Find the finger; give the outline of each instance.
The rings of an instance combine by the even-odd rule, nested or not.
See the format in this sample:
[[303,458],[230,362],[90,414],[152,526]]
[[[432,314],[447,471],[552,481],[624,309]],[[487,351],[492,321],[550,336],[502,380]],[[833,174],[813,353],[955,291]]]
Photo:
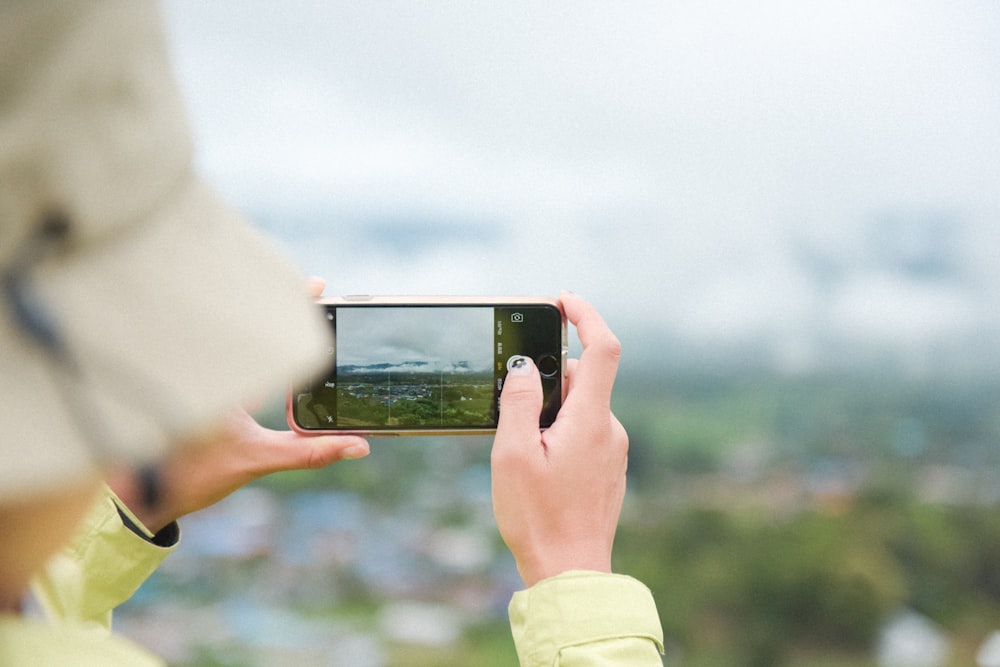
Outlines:
[[564,378],[564,398],[570,395],[573,390],[574,379],[579,361],[578,359],[567,359]]
[[262,455],[266,457],[266,467],[273,471],[286,470],[316,469],[325,467],[337,461],[363,458],[371,452],[367,440],[359,436],[306,436],[290,431],[272,431],[264,437],[265,442],[260,442]]
[[518,456],[520,452],[541,441],[539,423],[543,399],[541,381],[537,368],[526,356],[522,364],[511,369],[506,376],[501,393],[499,404],[500,411],[496,436],[494,440],[494,454],[510,454]]
[[336,461],[353,460],[365,457],[370,454],[370,447],[368,441],[359,436],[322,436],[318,438],[312,438],[295,434],[302,440],[310,441],[309,445],[312,450],[308,462],[308,468],[322,468]]
[[599,399],[610,401],[611,392],[617,372],[621,353],[621,346],[619,340],[611,331],[595,308],[581,298],[571,293],[562,293],[560,300],[569,321],[576,327],[583,349],[572,383],[574,392],[586,399]]
[[324,278],[313,276],[306,280],[306,285],[308,293],[312,298],[317,298],[321,297],[325,289],[326,284]]
[[243,405],[242,409],[250,414],[262,408],[267,399],[263,396],[257,396],[247,400]]

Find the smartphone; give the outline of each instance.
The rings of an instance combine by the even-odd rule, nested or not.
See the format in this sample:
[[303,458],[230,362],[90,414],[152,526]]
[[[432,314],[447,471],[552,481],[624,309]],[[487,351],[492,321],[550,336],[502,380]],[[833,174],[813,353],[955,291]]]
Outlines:
[[523,355],[532,359],[540,372],[544,399],[539,426],[544,429],[553,423],[563,399],[567,345],[565,318],[557,301],[545,298],[437,297],[364,297],[322,298],[319,302],[334,336],[327,368],[308,384],[290,387],[287,400],[287,417],[291,429],[303,433],[353,433],[367,435],[449,435],[488,434],[496,431],[499,413],[499,396],[510,364]]

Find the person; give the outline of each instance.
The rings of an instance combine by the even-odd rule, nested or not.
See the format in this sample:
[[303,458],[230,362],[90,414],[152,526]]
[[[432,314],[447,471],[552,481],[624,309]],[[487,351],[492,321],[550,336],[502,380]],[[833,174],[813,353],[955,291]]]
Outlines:
[[[610,397],[617,366],[618,342],[594,308],[578,297],[565,293],[560,299],[570,321],[577,327],[585,350],[579,361],[569,360],[567,399],[551,429],[542,432],[537,427],[542,401],[541,380],[532,362],[509,373],[501,398],[501,418],[491,456],[495,516],[499,530],[515,559],[526,588],[512,598],[509,614],[516,649],[521,666],[661,665],[662,633],[650,591],[635,579],[611,573],[610,554],[625,490],[627,435],[610,410]],[[263,429],[243,411],[237,412],[215,445],[182,450],[164,464],[168,501],[140,519],[108,489],[76,542],[50,563],[34,589],[50,617],[109,628],[111,609],[128,598],[177,543],[176,517],[209,505],[249,480],[277,470],[320,465],[368,453],[364,440],[325,436],[311,438]],[[202,475],[197,484],[176,484],[196,469]],[[127,495],[141,508],[141,494],[132,488]],[[134,476],[126,473],[117,485],[127,489]],[[124,561],[133,563],[128,570],[107,566]],[[271,449],[271,454],[247,456],[248,452]],[[246,461],[269,461],[263,467]],[[241,470],[235,478],[227,471]]]
[[[110,611],[138,585],[176,538],[176,517],[220,497],[259,474],[288,465],[320,464],[367,452],[367,443],[348,436],[304,446],[265,432],[235,406],[322,365],[328,332],[290,265],[196,178],[191,167],[191,150],[155,7],[131,0],[35,3],[25,0],[0,6],[0,370],[5,378],[0,405],[0,664],[155,665],[159,660],[106,630]],[[617,365],[617,342],[593,308],[571,294],[562,302],[584,345],[583,355],[570,369],[566,402],[552,428],[539,432],[540,382],[531,364],[508,379],[501,397],[501,418],[492,454],[496,522],[527,586],[511,600],[511,625],[521,665],[659,664],[660,630],[651,594],[635,580],[611,573],[610,552],[624,491],[627,438],[610,411],[610,394]],[[100,479],[113,468],[146,469],[157,460],[160,474],[156,494],[119,476],[122,501]],[[24,594],[32,579],[48,619],[30,618],[23,613]],[[305,458],[276,460],[292,451]]]

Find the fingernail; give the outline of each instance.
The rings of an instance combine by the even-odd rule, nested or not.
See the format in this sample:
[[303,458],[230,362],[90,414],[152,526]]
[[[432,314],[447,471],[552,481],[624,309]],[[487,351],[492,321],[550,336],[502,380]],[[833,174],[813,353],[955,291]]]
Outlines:
[[343,450],[342,454],[342,458],[346,460],[351,460],[363,458],[369,454],[370,450],[367,444],[359,444],[357,445],[353,445]]
[[506,365],[509,375],[530,375],[532,368],[532,362],[530,358],[520,355],[516,355],[509,358]]

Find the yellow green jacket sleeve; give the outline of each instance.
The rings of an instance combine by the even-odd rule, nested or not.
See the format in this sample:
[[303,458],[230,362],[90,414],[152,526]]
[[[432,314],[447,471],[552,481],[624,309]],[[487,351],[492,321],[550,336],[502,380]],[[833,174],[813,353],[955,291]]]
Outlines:
[[0,615],[0,667],[63,667],[69,665],[76,667],[164,667],[164,663],[133,644],[100,628],[75,625],[52,624],[41,620],[28,620],[20,617]]
[[33,596],[45,613],[46,619],[0,615],[0,667],[27,665],[97,667],[164,667],[162,662],[139,647],[110,633],[111,610],[129,598],[170,552],[176,543],[176,525],[154,538],[107,487],[81,524],[73,541],[56,554],[32,583]]
[[653,597],[648,588],[633,578],[621,575],[579,571],[570,571],[542,581],[528,589],[515,594],[509,606],[509,616],[515,644],[521,667],[610,667],[619,665],[661,667],[663,645],[662,630]]
[[131,597],[176,545],[176,525],[171,526],[175,534],[154,544],[153,537],[106,486],[103,493],[80,526],[73,541],[52,557],[41,574],[32,583],[32,593],[50,620],[81,624],[95,624],[110,630],[112,609]]

